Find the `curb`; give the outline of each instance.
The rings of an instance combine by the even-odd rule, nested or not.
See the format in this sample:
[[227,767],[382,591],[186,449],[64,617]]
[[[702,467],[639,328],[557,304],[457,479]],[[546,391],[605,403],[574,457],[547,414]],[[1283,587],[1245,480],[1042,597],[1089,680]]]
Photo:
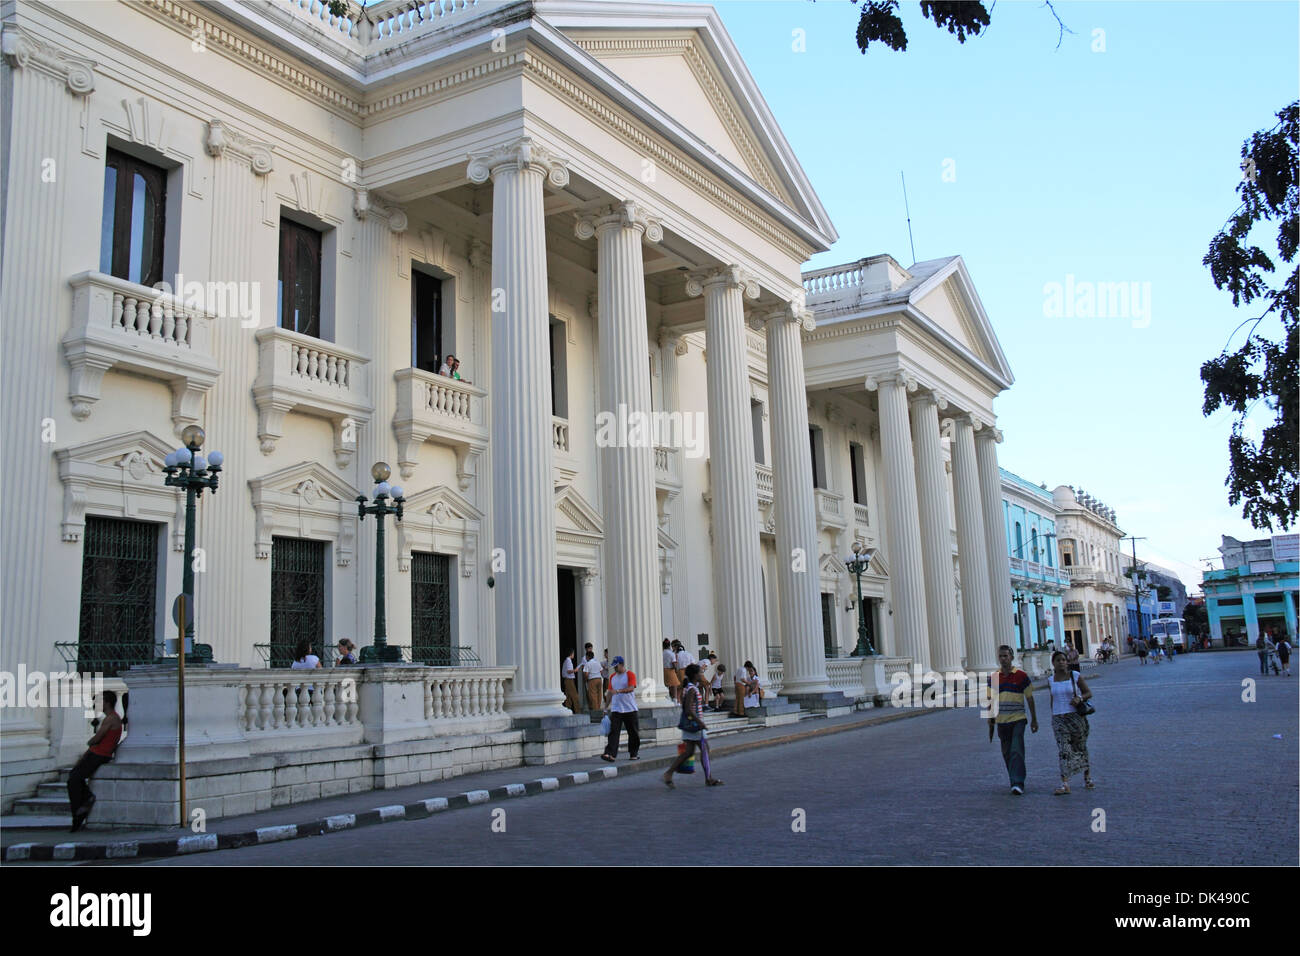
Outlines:
[[[676,759],[675,753],[628,763],[620,767],[607,766],[484,789],[469,790],[449,797],[436,797],[405,804],[394,804],[356,813],[338,814],[301,823],[267,826],[234,833],[181,835],[161,840],[96,843],[67,842],[56,844],[20,843],[4,848],[3,862],[49,862],[168,857],[244,847],[324,835],[335,832],[405,820],[423,819],[435,814],[494,801],[531,796],[631,774],[668,768]],[[710,751],[717,758],[937,713],[949,712],[949,707],[911,709],[872,716],[839,725],[814,727],[784,736],[711,744]]]

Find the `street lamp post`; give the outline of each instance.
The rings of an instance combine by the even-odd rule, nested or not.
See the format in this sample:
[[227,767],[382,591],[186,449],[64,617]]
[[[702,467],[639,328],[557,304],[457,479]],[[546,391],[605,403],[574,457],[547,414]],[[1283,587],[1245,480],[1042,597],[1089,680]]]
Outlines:
[[[178,656],[188,652],[195,656],[194,640],[196,615],[193,610],[194,592],[194,577],[193,562],[196,528],[196,501],[206,487],[215,494],[224,459],[221,452],[215,451],[205,456],[200,452],[206,436],[203,427],[191,424],[184,429],[181,436],[185,446],[168,454],[164,460],[165,485],[186,490],[185,545],[182,591],[191,609],[186,618],[183,647],[178,649]],[[202,658],[209,659],[210,653]]]
[[[377,462],[372,466],[371,474],[376,483],[372,494],[373,504],[367,505],[365,496],[357,495],[359,519],[363,521],[367,514],[375,516],[377,524],[376,549],[376,577],[374,645],[362,649],[361,658],[362,663],[381,662],[399,662],[401,658],[401,648],[387,645],[384,590],[385,579],[384,558],[384,516],[392,514],[399,523],[403,517],[404,491],[400,486],[390,486],[387,480],[392,472],[386,462]],[[393,505],[385,503],[391,498]]]
[[845,560],[846,569],[855,576],[856,588],[856,597],[859,615],[858,630],[858,641],[852,655],[856,657],[874,656],[876,652],[869,638],[861,589],[861,577],[868,567],[875,550],[865,547],[856,541],[852,547],[852,556]]

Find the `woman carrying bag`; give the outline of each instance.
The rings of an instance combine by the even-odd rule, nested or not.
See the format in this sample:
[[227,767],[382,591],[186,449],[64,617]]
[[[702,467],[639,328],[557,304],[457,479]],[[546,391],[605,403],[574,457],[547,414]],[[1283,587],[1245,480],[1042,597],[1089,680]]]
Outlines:
[[1089,730],[1087,715],[1095,712],[1091,704],[1092,692],[1078,672],[1069,670],[1067,655],[1059,651],[1052,655],[1053,673],[1049,679],[1049,690],[1052,707],[1052,726],[1058,749],[1061,784],[1054,792],[1054,796],[1070,794],[1069,779],[1077,773],[1083,772],[1086,789],[1094,789],[1087,746]]
[[[697,742],[702,750],[707,747],[705,726],[702,717],[700,688],[698,683],[700,670],[699,665],[693,663],[686,666],[684,674],[686,683],[682,690],[681,713],[678,725],[682,732],[681,752],[674,763],[663,776],[663,781],[668,788],[674,789],[673,774],[693,759]],[[707,786],[719,786],[723,782],[711,776],[710,764],[705,759],[704,766]]]

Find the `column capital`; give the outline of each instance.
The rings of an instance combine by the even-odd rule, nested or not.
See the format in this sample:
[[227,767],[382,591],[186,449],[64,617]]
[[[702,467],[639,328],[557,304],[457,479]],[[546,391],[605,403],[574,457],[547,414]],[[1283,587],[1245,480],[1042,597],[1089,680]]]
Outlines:
[[633,199],[603,205],[592,211],[579,215],[575,224],[575,234],[580,239],[589,239],[605,228],[620,227],[640,230],[650,242],[660,242],[663,237],[662,221],[647,211],[641,204]]
[[803,306],[802,302],[792,301],[777,309],[761,312],[756,311],[750,314],[750,321],[756,329],[761,329],[773,324],[777,324],[786,322],[794,324],[804,331],[813,331],[816,326],[814,315],[812,311]]
[[580,583],[583,587],[588,588],[593,587],[596,583],[599,576],[599,571],[595,568],[584,568],[579,571],[577,576]]
[[744,297],[757,300],[760,291],[758,282],[738,264],[732,264],[688,274],[686,281],[686,291],[689,297],[697,297],[703,294],[706,288],[718,285],[741,290]]
[[864,384],[867,391],[877,391],[881,385],[893,385],[905,388],[908,393],[915,393],[920,386],[917,380],[902,369],[893,369],[884,372],[867,375]]
[[522,136],[482,151],[469,153],[467,174],[470,181],[481,184],[494,177],[499,170],[506,168],[516,169],[533,168],[545,175],[555,187],[562,188],[568,184],[569,176],[566,159],[560,157],[528,136]]
[[936,406],[938,411],[944,411],[950,406],[947,397],[940,391],[932,387],[923,387],[918,389],[910,398],[910,404],[923,406],[932,403]]
[[358,220],[364,221],[374,215],[387,220],[390,230],[395,233],[405,232],[409,225],[409,218],[402,208],[379,201],[368,189],[359,187],[354,189],[353,213]]
[[96,61],[72,55],[57,47],[37,39],[19,27],[7,24],[0,39],[0,51],[12,67],[37,70],[64,82],[69,92],[76,96],[85,96],[94,90]]
[[274,147],[272,143],[256,141],[250,137],[226,125],[222,120],[214,118],[208,122],[205,149],[210,156],[218,157],[227,154],[249,163],[251,171],[258,176],[265,176],[274,169],[273,152]]
[[1004,438],[1003,432],[999,428],[987,423],[984,427],[977,431],[976,435],[977,439],[987,440],[996,443],[1002,443]]
[[674,355],[680,357],[687,353],[688,347],[684,335],[669,326],[660,326],[657,333],[657,343],[662,348],[672,347]]

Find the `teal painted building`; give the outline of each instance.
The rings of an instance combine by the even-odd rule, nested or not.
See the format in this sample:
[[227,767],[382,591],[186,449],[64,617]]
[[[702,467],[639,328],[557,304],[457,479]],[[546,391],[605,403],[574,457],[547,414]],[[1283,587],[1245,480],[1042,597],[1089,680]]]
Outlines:
[[1028,649],[1054,641],[1060,644],[1065,636],[1062,627],[1062,597],[1071,582],[1067,573],[1061,567],[1057,538],[1057,510],[1052,492],[1004,469],[1000,469],[1004,518],[1011,570],[1007,596],[1013,606],[1013,633],[1000,637],[999,643],[1006,643],[1017,649]]
[[1300,587],[1300,534],[1286,534],[1244,542],[1224,534],[1219,550],[1223,557],[1223,569],[1204,572],[1202,581],[1212,639],[1217,644],[1223,644],[1225,636],[1243,637],[1251,645],[1262,631],[1272,630],[1279,635],[1285,632],[1294,645],[1297,637],[1297,604]]

